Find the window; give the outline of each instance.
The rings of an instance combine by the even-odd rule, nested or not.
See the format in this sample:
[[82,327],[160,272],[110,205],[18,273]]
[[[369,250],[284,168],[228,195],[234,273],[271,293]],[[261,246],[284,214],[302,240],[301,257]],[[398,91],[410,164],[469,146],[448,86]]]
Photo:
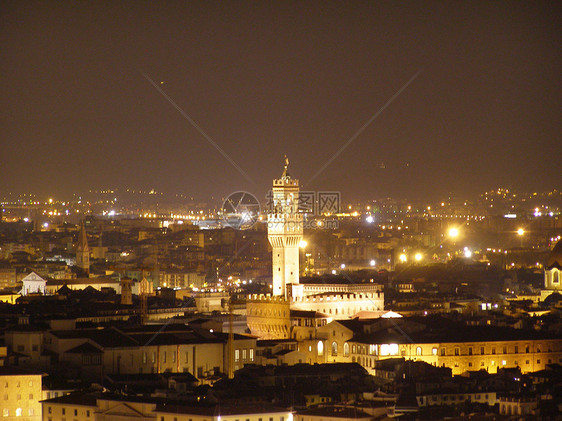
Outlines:
[[172,363],[176,363],[176,351],[173,351],[172,354]]
[[432,355],[436,356],[437,354],[437,348],[433,347],[435,348],[432,348]]
[[29,394],[29,400],[33,400],[33,394]]
[[507,363],[506,360],[502,360],[502,364],[504,367]]
[[332,352],[332,356],[337,356],[338,349],[338,345],[336,341],[332,342],[332,348],[331,346]]
[[28,416],[33,416],[34,414],[34,408],[29,408],[28,411]]
[[143,364],[146,364],[147,362],[147,353],[145,352],[143,352],[142,361]]
[[469,362],[468,365],[470,367],[472,367],[472,362]]
[[156,353],[157,352],[153,351],[152,354],[151,362],[154,363],[156,362]]
[[323,356],[324,346],[322,341],[318,341],[317,346],[318,357],[319,356]]
[[90,417],[90,410],[86,410],[86,416],[89,417]]
[[422,354],[422,349],[421,347],[417,347],[416,350],[416,354],[417,356],[421,356]]
[[441,356],[445,356],[446,355],[445,348],[441,348]]
[[507,348],[505,345],[503,348],[503,354],[507,354]]
[[239,362],[240,360],[240,351],[241,350],[237,349],[235,351],[235,362]]
[[76,409],[74,409],[74,416],[77,416],[78,414],[78,410]]
[[188,363],[189,361],[189,354],[187,350],[185,353],[185,363]]
[[349,356],[349,345],[346,341],[346,343],[344,343],[344,356]]
[[525,352],[528,353],[530,352],[530,348],[529,345],[526,345]]
[[496,353],[496,348],[494,347],[492,347],[492,355],[495,355]]
[[460,350],[459,348],[455,348],[455,356],[459,356],[460,354]]
[[255,349],[251,348],[249,350],[249,357],[250,361],[254,361],[254,350]]
[[3,411],[3,415],[4,417],[8,417],[9,415],[9,410],[6,408],[4,408]]
[[62,413],[64,416],[66,412],[65,409],[66,408],[62,408]]
[[514,353],[518,353],[518,346],[516,345],[514,349]]
[[480,350],[481,355],[484,355],[485,353],[485,348],[483,347],[481,347]]
[[164,351],[162,355],[162,362],[165,363],[166,363],[166,352]]
[[247,351],[246,349],[242,349],[242,360],[245,361],[246,361],[247,357]]
[[49,406],[48,409],[48,413],[51,414],[52,412],[52,407]]

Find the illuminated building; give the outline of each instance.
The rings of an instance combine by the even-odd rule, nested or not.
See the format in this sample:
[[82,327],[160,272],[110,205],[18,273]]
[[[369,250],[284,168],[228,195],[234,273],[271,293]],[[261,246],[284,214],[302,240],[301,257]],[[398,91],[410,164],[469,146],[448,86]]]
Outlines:
[[302,214],[298,210],[299,182],[288,174],[288,160],[286,160],[284,170],[280,179],[273,180],[272,210],[268,217],[268,237],[272,247],[272,295],[252,295],[247,302],[247,322],[252,333],[262,339],[284,339],[298,336],[296,325],[291,319],[291,311],[297,310],[320,313],[320,319],[347,319],[362,311],[377,312],[384,309],[384,296],[381,285],[370,283],[354,283],[347,279],[334,282],[318,283],[311,282],[301,283],[299,279],[299,246],[302,240],[303,224]]
[[42,374],[32,373],[19,368],[2,366],[0,369],[0,413],[3,420],[12,420],[19,419],[31,421],[41,421],[41,406],[40,401],[42,398]]
[[495,374],[499,368],[507,368],[520,367],[522,373],[528,373],[544,369],[549,364],[562,363],[562,340],[554,334],[516,329],[487,326],[466,326],[439,318],[426,319],[421,318],[382,320],[337,320],[317,329],[317,347],[312,347],[309,359],[318,362],[357,362],[374,374],[375,361],[399,357],[415,361],[422,361],[435,366],[451,368],[453,376],[470,371],[484,370]]
[[551,294],[557,292],[562,292],[562,240],[559,240],[552,251],[544,268],[545,280],[544,288],[541,292],[541,301],[542,301]]

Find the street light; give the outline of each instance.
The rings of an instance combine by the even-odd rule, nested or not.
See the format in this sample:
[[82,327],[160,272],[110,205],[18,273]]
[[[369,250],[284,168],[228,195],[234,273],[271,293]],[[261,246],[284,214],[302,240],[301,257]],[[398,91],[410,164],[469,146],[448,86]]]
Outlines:
[[303,240],[302,239],[299,243],[299,247],[302,249],[306,248],[308,244],[307,241]]
[[414,257],[417,262],[418,260],[418,262],[422,260],[423,256],[421,253],[416,253]]
[[459,232],[458,228],[454,227],[453,227],[449,229],[448,232],[449,237],[454,239],[454,238],[458,237],[459,233]]
[[523,228],[519,228],[517,231],[517,233],[520,238],[520,246],[522,249],[523,245],[523,235],[525,234],[525,230]]

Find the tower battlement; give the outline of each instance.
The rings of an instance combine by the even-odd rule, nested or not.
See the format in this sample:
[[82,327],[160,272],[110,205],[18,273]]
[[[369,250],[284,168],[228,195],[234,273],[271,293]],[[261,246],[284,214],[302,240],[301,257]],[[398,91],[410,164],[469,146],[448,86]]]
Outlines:
[[247,296],[248,301],[265,303],[282,304],[287,303],[290,301],[288,299],[283,296],[278,296],[267,294],[251,294]]
[[273,187],[284,187],[288,186],[299,187],[299,180],[286,177],[285,178],[275,179],[273,181]]

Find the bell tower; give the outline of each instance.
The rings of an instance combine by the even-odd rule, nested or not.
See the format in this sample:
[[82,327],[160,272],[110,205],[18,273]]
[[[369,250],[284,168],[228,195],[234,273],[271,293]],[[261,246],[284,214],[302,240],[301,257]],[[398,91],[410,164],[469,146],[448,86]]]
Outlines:
[[76,266],[82,269],[87,273],[89,273],[90,265],[90,250],[88,245],[86,231],[84,224],[83,222],[81,225],[78,241],[76,248]]
[[285,297],[298,295],[303,288],[299,288],[299,247],[303,234],[303,215],[298,211],[299,189],[299,181],[291,177],[288,171],[289,162],[286,155],[284,169],[281,178],[273,180],[271,203],[272,204],[268,218],[268,239],[272,247],[272,264],[273,268],[272,281],[272,295]]

